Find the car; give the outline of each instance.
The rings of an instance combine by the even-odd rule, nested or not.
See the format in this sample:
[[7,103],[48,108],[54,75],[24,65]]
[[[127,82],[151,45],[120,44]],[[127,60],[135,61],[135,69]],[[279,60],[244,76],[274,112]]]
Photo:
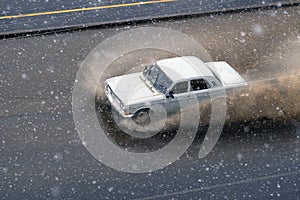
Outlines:
[[227,92],[235,89],[244,87],[248,85],[241,75],[237,72],[226,62],[209,62],[205,63],[195,56],[185,56],[183,57],[177,57],[169,58],[157,61],[149,66],[146,66],[143,72],[134,73],[110,78],[105,81],[105,93],[112,107],[124,118],[132,118],[138,123],[142,123],[149,118],[149,111],[153,105],[161,105],[165,107],[168,112],[175,112],[180,109],[179,100],[188,100],[194,94],[200,102],[210,98],[210,90],[220,88]]

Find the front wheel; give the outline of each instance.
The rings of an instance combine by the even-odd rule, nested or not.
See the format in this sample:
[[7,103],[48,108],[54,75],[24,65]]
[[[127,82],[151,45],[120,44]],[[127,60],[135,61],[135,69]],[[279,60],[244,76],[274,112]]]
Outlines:
[[149,113],[149,109],[142,109],[144,110],[140,110],[136,112],[132,118],[133,121],[137,124],[142,126],[149,125],[151,121]]

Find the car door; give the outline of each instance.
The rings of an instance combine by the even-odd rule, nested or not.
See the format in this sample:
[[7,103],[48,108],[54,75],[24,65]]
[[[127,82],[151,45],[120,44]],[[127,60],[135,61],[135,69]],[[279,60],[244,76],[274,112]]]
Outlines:
[[199,101],[199,104],[202,101],[204,101],[210,98],[209,93],[210,86],[208,82],[203,78],[198,78],[200,79],[194,79],[190,81],[190,95],[195,95]]
[[201,116],[201,122],[206,123],[208,122],[211,111],[211,106],[210,89],[211,87],[209,83],[203,78],[197,78],[199,79],[194,79],[190,81],[190,99],[192,99],[197,98],[198,102],[199,109]]
[[170,113],[174,113],[180,110],[180,102],[187,101],[189,98],[189,82],[187,81],[181,81],[183,82],[179,82],[169,91],[172,93],[173,97],[171,97],[171,96],[165,99],[165,106],[169,114]]

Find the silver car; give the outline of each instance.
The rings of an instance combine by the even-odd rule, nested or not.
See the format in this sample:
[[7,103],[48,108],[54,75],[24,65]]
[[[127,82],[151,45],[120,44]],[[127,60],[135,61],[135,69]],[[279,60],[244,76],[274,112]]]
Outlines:
[[176,112],[180,107],[178,101],[191,98],[191,93],[199,99],[199,101],[210,98],[209,93],[211,89],[221,87],[227,91],[237,88],[243,87],[247,85],[244,79],[226,62],[214,62],[204,63],[199,58],[192,56],[187,56],[183,57],[177,57],[160,60],[149,66],[142,72],[119,76],[108,79],[105,82],[105,93],[109,100],[113,108],[125,118],[132,118],[138,122],[144,122],[148,117],[151,106],[159,104],[165,107],[168,112]]

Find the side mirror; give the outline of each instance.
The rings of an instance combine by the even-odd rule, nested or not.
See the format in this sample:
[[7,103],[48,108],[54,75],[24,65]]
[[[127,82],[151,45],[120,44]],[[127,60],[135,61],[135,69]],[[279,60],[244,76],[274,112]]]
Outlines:
[[166,98],[170,98],[174,99],[174,95],[173,91],[172,91],[168,92],[168,94],[166,96]]
[[150,67],[147,66],[149,65],[146,65],[143,72],[144,76],[146,74],[150,75],[151,71],[149,71]]

